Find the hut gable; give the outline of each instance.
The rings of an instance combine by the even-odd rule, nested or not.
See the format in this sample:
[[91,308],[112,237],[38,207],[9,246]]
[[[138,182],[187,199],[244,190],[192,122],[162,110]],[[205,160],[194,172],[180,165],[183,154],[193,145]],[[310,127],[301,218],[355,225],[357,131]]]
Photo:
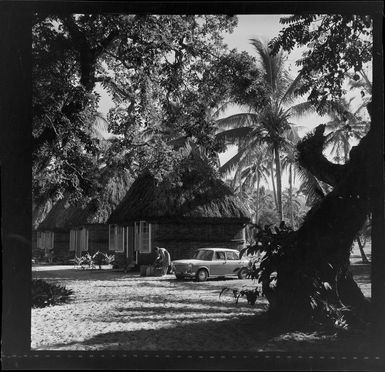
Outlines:
[[170,182],[167,178],[158,184],[155,178],[148,173],[138,178],[133,184],[124,199],[111,215],[108,222],[112,224],[118,224],[141,220],[156,220],[160,217],[164,220],[192,219],[196,220],[209,218],[223,221],[236,219],[245,222],[249,221],[249,213],[241,201],[223,181],[213,176],[209,169],[202,167],[198,170],[191,168],[182,173],[181,182]]
[[105,224],[114,208],[120,203],[132,183],[132,179],[128,172],[124,171],[119,175],[112,175],[106,170],[103,175],[101,182],[101,191],[97,197],[86,203],[82,199],[76,204],[69,203],[69,196],[62,199],[55,204],[42,223],[38,227],[39,230],[67,230],[73,227],[82,226],[92,224]]

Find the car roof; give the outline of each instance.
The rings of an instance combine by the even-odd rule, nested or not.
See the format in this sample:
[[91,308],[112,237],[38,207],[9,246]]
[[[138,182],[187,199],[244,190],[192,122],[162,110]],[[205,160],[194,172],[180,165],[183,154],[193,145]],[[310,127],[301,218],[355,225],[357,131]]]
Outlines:
[[216,247],[210,248],[212,247],[209,247],[205,248],[200,248],[197,250],[204,250],[221,251],[227,251],[238,252],[239,254],[239,251],[235,249],[225,248]]

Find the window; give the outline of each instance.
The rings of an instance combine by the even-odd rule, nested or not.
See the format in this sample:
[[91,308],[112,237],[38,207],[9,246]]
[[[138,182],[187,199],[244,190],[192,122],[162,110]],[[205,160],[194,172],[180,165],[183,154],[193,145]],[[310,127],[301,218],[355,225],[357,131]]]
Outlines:
[[209,250],[200,250],[196,252],[193,257],[194,259],[208,261],[212,261],[213,255],[213,251]]
[[109,250],[117,252],[124,252],[124,227],[119,226],[115,225],[111,225],[113,226],[109,226]]
[[43,243],[42,234],[41,232],[37,232],[37,248],[42,249],[44,249]]
[[89,233],[87,229],[86,228],[82,228],[82,229],[71,230],[70,233],[70,251],[75,251],[75,255],[78,257],[81,256],[82,251],[88,251],[88,245]]
[[135,250],[140,252],[143,253],[150,253],[151,251],[151,224],[146,222],[147,221],[138,221],[134,223],[134,237],[135,241],[134,244]]
[[54,233],[52,232],[38,232],[37,235],[37,247],[44,250],[46,255],[48,254],[48,252],[54,248]]
[[80,243],[81,251],[88,251],[88,230],[86,228],[82,228],[80,231]]
[[229,260],[238,260],[239,258],[237,253],[235,252],[228,251],[224,252],[226,253],[226,259]]
[[215,252],[216,261],[217,260],[223,260],[227,259],[225,257],[225,253],[223,252],[217,252],[219,251]]

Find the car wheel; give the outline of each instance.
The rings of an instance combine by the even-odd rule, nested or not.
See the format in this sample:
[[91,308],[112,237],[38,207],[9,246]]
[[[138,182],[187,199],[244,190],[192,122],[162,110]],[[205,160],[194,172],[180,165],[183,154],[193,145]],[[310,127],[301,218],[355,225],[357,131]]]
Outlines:
[[178,280],[182,280],[183,278],[183,276],[181,275],[176,275],[176,279]]
[[208,273],[206,269],[200,269],[197,273],[196,275],[196,279],[198,282],[202,282],[206,281],[208,277]]
[[241,279],[245,279],[247,275],[248,271],[248,270],[244,267],[240,269],[238,273],[238,278]]

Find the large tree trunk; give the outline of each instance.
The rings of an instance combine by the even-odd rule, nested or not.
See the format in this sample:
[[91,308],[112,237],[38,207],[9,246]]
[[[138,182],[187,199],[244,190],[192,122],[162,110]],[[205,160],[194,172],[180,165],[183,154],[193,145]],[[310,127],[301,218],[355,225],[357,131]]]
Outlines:
[[348,270],[350,251],[354,238],[363,225],[368,214],[370,206],[369,202],[373,192],[373,170],[374,158],[372,131],[350,152],[350,160],[347,164],[338,166],[329,162],[322,154],[325,125],[317,126],[314,135],[301,142],[298,146],[300,165],[311,171],[317,178],[335,187],[318,205],[310,210],[301,228],[289,236],[276,265],[277,281],[267,286],[265,282],[263,290],[270,304],[270,311],[276,318],[293,323],[296,319],[300,322],[317,314],[324,314],[334,309],[334,314],[348,305],[353,313],[363,317],[368,316],[368,303],[359,289]]

